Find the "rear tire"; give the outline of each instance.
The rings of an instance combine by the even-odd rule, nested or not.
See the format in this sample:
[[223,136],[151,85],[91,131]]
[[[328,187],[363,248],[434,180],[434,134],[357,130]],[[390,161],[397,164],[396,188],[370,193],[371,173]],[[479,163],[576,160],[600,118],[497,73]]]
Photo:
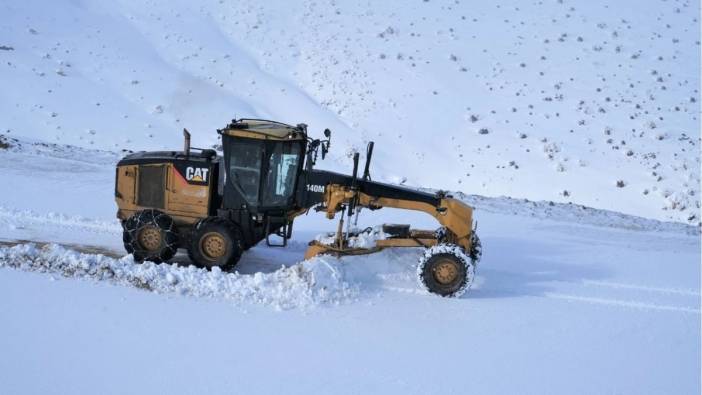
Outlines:
[[191,242],[188,250],[188,254],[191,260],[196,266],[210,269],[214,267],[219,267],[224,270],[230,269],[238,262],[244,249],[243,247],[242,236],[240,229],[236,224],[226,219],[215,217],[210,217],[202,220],[196,225],[191,235]]
[[420,285],[429,292],[445,297],[459,297],[469,289],[472,284],[474,277],[475,267],[470,257],[466,255],[461,247],[453,244],[440,244],[427,249],[421,258],[417,270],[417,274]]
[[179,240],[178,234],[172,218],[159,210],[147,209],[136,213],[123,222],[123,238],[124,246],[127,252],[132,254],[136,262],[150,261],[157,263],[166,262],[172,258],[177,251]]

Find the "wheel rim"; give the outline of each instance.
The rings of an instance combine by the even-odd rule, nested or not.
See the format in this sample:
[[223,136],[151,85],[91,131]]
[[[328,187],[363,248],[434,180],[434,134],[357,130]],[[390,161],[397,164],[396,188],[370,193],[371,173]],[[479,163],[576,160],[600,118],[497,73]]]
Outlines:
[[201,254],[211,260],[215,260],[222,257],[226,254],[227,247],[225,238],[220,234],[216,232],[211,232],[206,234],[201,238],[200,245]]
[[459,269],[456,263],[450,260],[446,259],[441,261],[437,263],[433,270],[433,276],[436,281],[440,284],[445,285],[451,284],[455,282],[459,275]]
[[161,230],[154,226],[147,226],[140,231],[138,237],[139,244],[146,250],[153,251],[158,250],[161,244]]

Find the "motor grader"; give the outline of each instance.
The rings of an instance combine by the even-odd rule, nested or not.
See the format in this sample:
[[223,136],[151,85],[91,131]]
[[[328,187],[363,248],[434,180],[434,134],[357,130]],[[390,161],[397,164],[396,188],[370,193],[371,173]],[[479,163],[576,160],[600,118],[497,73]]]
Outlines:
[[[319,153],[323,160],[330,148],[331,132],[326,128],[323,140],[309,137],[306,124],[291,125],[259,119],[239,119],[216,131],[221,135],[223,156],[211,149],[199,149],[190,146],[190,133],[184,129],[184,151],[137,152],[128,155],[117,163],[115,197],[118,208],[117,216],[122,222],[124,247],[137,261],[168,262],[180,248],[187,250],[191,262],[199,267],[231,269],[246,250],[265,240],[269,247],[284,247],[291,237],[295,218],[312,210],[324,212],[330,220],[340,214],[337,231],[329,242],[311,241],[305,256],[306,260],[322,253],[337,256],[369,254],[386,248],[403,247],[424,248],[416,270],[420,284],[432,293],[444,296],[458,296],[470,286],[481,251],[480,242],[474,230],[471,207],[443,192],[429,193],[371,180],[369,169],[374,145],[369,142],[363,173],[359,175],[359,153],[354,154],[352,175],[314,169]],[[386,207],[420,211],[433,216],[441,226],[436,230],[414,230],[408,225],[382,225],[382,238],[372,246],[359,246],[353,241],[363,233],[351,228],[352,219],[363,208],[374,210]]]

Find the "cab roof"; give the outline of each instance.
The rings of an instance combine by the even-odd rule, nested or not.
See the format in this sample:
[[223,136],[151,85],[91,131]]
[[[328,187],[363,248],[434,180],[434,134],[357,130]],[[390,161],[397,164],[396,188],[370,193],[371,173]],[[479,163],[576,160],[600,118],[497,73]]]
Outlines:
[[171,163],[179,161],[201,162],[205,163],[210,162],[218,162],[219,158],[214,150],[204,150],[200,152],[192,152],[188,154],[182,151],[142,151],[131,153],[122,158],[116,166],[131,165],[155,164],[164,163]]
[[298,140],[307,138],[307,125],[303,124],[299,124],[295,126],[273,121],[258,119],[235,119],[224,128],[217,131],[221,134],[240,137],[281,140]]

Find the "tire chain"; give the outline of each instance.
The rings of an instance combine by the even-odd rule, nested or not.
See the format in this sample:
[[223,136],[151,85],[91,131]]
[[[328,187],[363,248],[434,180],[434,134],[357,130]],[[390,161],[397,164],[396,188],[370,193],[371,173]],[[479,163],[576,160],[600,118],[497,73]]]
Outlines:
[[140,229],[147,225],[153,225],[164,233],[164,239],[166,244],[159,253],[158,260],[162,262],[170,259],[177,252],[179,241],[179,236],[173,225],[173,221],[171,217],[161,211],[153,209],[147,209],[136,213],[126,220],[123,225],[124,229],[123,238],[124,246],[128,253],[135,254],[135,260],[149,258],[140,256],[142,248],[139,246],[137,234]]
[[454,256],[460,261],[462,262],[466,270],[467,277],[465,282],[462,287],[452,294],[446,297],[458,298],[468,290],[472,284],[475,274],[475,262],[471,257],[466,255],[462,247],[452,244],[438,244],[425,250],[419,261],[416,272],[417,277],[420,287],[426,290],[430,290],[424,279],[423,274],[426,264],[432,256],[439,254],[450,254]]

